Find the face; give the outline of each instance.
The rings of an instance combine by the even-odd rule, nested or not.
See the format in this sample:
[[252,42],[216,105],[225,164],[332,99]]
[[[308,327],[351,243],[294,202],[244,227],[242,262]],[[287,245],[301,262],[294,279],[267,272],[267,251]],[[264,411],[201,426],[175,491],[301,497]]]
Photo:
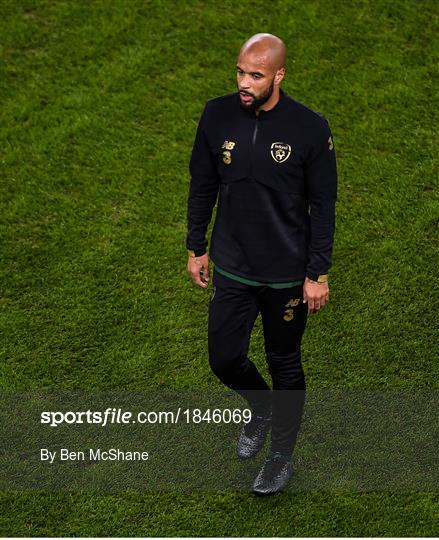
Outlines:
[[273,70],[270,66],[268,57],[260,54],[249,52],[239,54],[237,66],[237,86],[239,94],[241,106],[245,109],[251,111],[258,109],[271,97],[275,85],[279,78],[279,73]]

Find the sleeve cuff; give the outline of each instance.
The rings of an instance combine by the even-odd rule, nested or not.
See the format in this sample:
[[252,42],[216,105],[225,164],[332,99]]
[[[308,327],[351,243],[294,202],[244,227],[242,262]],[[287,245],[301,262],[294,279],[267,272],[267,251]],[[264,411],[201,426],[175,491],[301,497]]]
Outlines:
[[203,255],[207,252],[205,248],[201,248],[201,249],[190,250],[189,248],[187,251],[189,256],[192,257],[198,257]]
[[310,280],[315,281],[321,283],[328,282],[329,276],[328,274],[317,274],[309,272],[307,272],[306,275]]

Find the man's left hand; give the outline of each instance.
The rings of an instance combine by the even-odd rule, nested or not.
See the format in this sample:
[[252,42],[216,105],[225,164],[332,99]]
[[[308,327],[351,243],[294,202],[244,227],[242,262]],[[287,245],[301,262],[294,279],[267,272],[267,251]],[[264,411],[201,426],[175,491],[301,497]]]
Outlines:
[[318,312],[329,300],[329,287],[328,282],[318,283],[320,282],[313,281],[306,277],[303,287],[303,302],[308,304],[308,314]]

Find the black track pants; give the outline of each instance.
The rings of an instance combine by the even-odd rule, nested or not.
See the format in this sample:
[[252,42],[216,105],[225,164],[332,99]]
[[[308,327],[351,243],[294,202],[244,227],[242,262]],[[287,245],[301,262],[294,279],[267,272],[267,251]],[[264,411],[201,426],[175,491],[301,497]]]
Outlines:
[[[213,278],[213,289],[209,307],[208,341],[209,345],[209,360],[212,370],[223,383],[243,396],[249,404],[253,412],[260,413],[272,409],[272,450],[287,455],[292,454],[300,426],[305,398],[305,380],[301,362],[301,339],[306,326],[307,314],[307,304],[303,303],[303,285],[282,289],[274,289],[267,286],[246,285],[215,272]],[[247,356],[252,328],[259,313],[261,313],[264,335],[266,357],[273,387],[272,391],[253,363]]]

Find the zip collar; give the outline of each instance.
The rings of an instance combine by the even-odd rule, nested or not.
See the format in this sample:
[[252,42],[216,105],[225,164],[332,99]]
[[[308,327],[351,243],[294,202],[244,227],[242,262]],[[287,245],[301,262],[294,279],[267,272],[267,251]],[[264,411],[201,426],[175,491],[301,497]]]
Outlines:
[[254,111],[248,111],[243,108],[240,103],[239,92],[236,92],[236,98],[239,109],[247,116],[255,118],[261,119],[261,117],[266,117],[271,116],[276,113],[281,111],[285,104],[287,95],[281,88],[279,98],[279,99],[275,106],[271,109],[267,111],[263,110],[259,110],[259,115],[256,115]]

